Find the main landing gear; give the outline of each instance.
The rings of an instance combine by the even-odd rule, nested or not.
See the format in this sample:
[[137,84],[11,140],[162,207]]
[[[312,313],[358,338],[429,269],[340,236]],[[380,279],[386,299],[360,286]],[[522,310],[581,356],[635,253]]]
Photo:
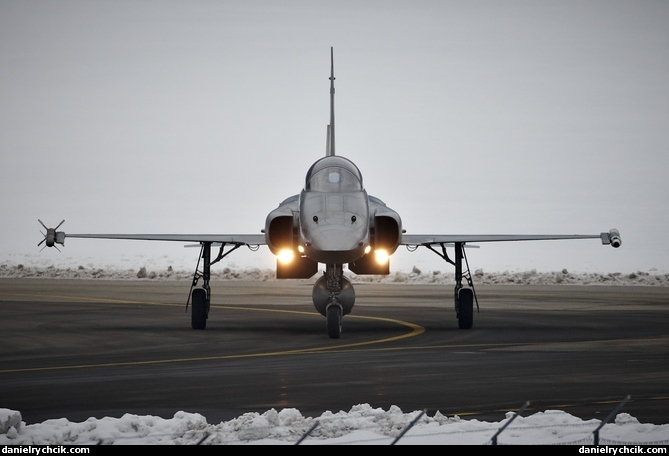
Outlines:
[[[232,252],[245,244],[236,244],[226,252],[224,251],[226,244],[221,245],[219,253],[215,259],[211,261],[211,242],[202,242],[200,254],[194,275],[189,296],[191,303],[191,325],[193,330],[205,330],[209,312],[211,291],[210,288],[210,272],[211,266],[219,261]],[[202,277],[203,281],[202,288],[195,288]],[[200,272],[200,262],[202,262],[202,269]]]
[[[447,253],[445,244],[441,244],[442,252],[437,251],[430,245],[425,246],[434,252],[447,262],[455,266],[455,283],[454,296],[456,317],[460,329],[470,329],[473,327],[474,301],[478,311],[478,303],[465,252],[464,243],[455,243],[455,260],[451,260]],[[465,288],[462,283],[464,278],[466,280],[469,288]],[[463,270],[463,260],[467,270]]]

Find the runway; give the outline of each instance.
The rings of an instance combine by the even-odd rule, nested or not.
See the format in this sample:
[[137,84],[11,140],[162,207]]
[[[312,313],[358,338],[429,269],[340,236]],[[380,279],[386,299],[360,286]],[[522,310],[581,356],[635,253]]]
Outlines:
[[470,419],[497,421],[529,400],[531,404],[524,414],[560,409],[584,419],[603,418],[629,394],[631,398],[622,410],[643,422],[669,424],[669,287],[646,287],[489,285],[476,287],[481,312],[475,313],[473,330],[460,330],[453,311],[452,286],[404,284],[355,284],[357,299],[352,314],[345,317],[341,340],[328,339],[324,318],[311,306],[311,281],[212,282],[212,307],[206,331],[193,331],[185,307],[190,281],[0,279],[0,408],[19,410],[27,424],[63,417],[71,421],[85,421],[88,417],[121,416],[126,413],[172,417],[177,410],[200,413],[212,424],[248,413],[294,407],[307,416],[349,410],[359,403],[387,409],[394,405],[405,411],[422,410]]

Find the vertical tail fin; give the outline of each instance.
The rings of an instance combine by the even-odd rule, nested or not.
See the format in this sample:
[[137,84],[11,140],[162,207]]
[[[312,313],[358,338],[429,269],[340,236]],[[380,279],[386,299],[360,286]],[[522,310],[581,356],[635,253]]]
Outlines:
[[335,92],[334,83],[335,78],[334,75],[334,70],[333,47],[331,47],[331,66],[330,87],[330,121],[327,130],[326,156],[335,156],[335,129],[334,106],[334,96]]

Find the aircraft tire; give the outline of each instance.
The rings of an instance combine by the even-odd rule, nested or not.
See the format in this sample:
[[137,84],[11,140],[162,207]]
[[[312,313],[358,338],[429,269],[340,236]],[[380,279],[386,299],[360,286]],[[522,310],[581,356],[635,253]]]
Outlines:
[[208,314],[206,292],[203,288],[199,288],[192,291],[191,317],[192,330],[202,330],[206,328],[206,323]]
[[473,293],[471,289],[467,288],[459,289],[458,298],[459,303],[457,315],[459,327],[461,329],[471,329],[473,325]]
[[326,310],[327,327],[329,338],[336,339],[340,338],[342,330],[342,311],[340,306],[336,305],[330,305]]

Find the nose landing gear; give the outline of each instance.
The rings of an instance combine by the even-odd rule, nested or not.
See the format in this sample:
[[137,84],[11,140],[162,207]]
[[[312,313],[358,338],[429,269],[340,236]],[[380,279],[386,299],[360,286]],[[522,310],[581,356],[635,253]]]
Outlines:
[[355,292],[351,283],[347,278],[343,276],[343,265],[339,264],[326,264],[326,270],[323,276],[318,279],[313,288],[312,294],[312,298],[314,306],[322,315],[326,317],[326,325],[328,334],[330,338],[337,339],[341,337],[342,329],[342,320],[344,316],[350,313],[355,303]]

